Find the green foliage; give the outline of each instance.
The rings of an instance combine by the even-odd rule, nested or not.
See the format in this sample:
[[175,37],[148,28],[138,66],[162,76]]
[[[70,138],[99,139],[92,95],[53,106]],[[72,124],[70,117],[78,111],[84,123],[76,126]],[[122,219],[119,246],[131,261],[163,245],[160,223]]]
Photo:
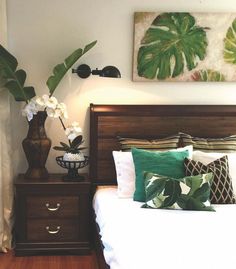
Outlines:
[[25,71],[21,69],[17,70],[18,63],[15,57],[7,51],[4,47],[0,45],[0,77],[2,81],[1,82],[2,86],[9,90],[9,91],[14,97],[16,101],[24,101],[26,102],[35,96],[35,91],[33,87],[26,87],[24,86],[26,78],[26,73]]
[[146,32],[144,37],[141,42],[141,46],[138,53],[137,63],[138,75],[145,78],[152,79],[156,78],[160,80],[172,77],[173,78],[183,73],[185,67],[189,70],[191,70],[196,67],[199,60],[203,60],[206,54],[207,40],[204,28],[195,25],[195,18],[188,13],[163,13],[156,17],[149,29]]
[[78,153],[82,150],[86,148],[87,147],[80,147],[80,145],[85,141],[81,140],[83,139],[82,135],[77,136],[72,142],[71,141],[69,145],[65,143],[61,142],[60,141],[61,146],[54,146],[53,148],[54,150],[63,151],[68,153],[72,153],[74,154]]
[[174,205],[178,199],[181,193],[181,190],[179,181],[175,180],[167,180],[166,183],[164,191],[164,196],[166,196],[165,201],[164,199],[162,207],[164,208],[169,207],[170,207]]
[[[150,173],[145,173],[146,198],[146,202],[145,207],[160,208],[175,208],[179,207],[185,210],[200,210],[215,211],[212,207],[205,204],[209,200],[210,194],[210,186],[213,179],[213,174],[211,173],[200,175],[195,176],[185,177],[181,179],[176,179],[156,174]],[[188,193],[185,193],[184,189],[188,189]],[[186,188],[181,188],[184,184]]]
[[93,47],[97,42],[98,41],[95,41],[91,43],[85,46],[85,47],[83,50],[80,48],[76,50],[70,55],[66,58],[64,62],[59,64],[54,67],[53,71],[53,75],[50,76],[47,81],[47,85],[49,89],[50,95],[52,95],[60,82],[67,72],[77,60],[81,57]]
[[[3,86],[10,91],[10,92],[14,97],[16,101],[23,101],[27,102],[36,95],[33,87],[25,87],[24,85],[26,78],[26,73],[23,69],[17,70],[18,63],[16,58],[11,54],[2,46],[0,44],[0,72],[1,86]],[[47,85],[51,96],[60,82],[67,72],[77,60],[91,49],[95,45],[97,41],[95,41],[87,45],[86,45],[84,49],[79,48],[66,58],[64,62],[55,66],[53,70],[53,75],[49,77],[47,81]]]
[[224,39],[224,59],[227,63],[236,64],[236,18],[235,18],[231,25],[228,29],[226,35],[226,36]]
[[158,179],[160,180],[151,181],[153,174],[151,173],[146,172],[145,174],[144,172],[144,178],[146,178],[146,182],[148,189],[148,193],[147,191],[146,197],[148,200],[152,200],[154,198],[158,195],[162,193],[165,187],[166,181],[167,179],[168,181],[168,177],[162,177]]
[[217,71],[211,70],[212,69],[208,69],[204,70],[200,70],[193,73],[192,78],[194,81],[200,81],[207,82],[209,81],[222,82],[226,80],[224,75]]

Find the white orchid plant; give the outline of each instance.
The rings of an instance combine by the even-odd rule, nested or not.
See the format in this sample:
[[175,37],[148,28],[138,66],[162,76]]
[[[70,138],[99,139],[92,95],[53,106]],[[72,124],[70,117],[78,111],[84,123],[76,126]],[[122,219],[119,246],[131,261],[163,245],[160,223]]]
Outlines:
[[66,106],[64,103],[59,103],[53,94],[60,82],[67,72],[75,64],[77,60],[90,50],[95,45],[97,41],[93,41],[93,42],[85,46],[84,49],[79,48],[76,50],[65,59],[63,63],[56,65],[53,70],[53,74],[49,77],[46,83],[49,89],[49,95],[46,94],[40,97],[36,95],[34,87],[24,85],[26,80],[26,72],[21,69],[17,69],[18,65],[17,59],[0,44],[0,79],[1,85],[13,95],[16,101],[24,101],[26,104],[22,110],[22,114],[27,117],[27,121],[31,121],[36,114],[40,111],[45,111],[49,117],[55,118],[59,118],[64,130],[67,135],[69,141],[69,145],[67,145],[67,152],[73,152],[81,150],[79,147],[82,142],[82,135],[78,135],[82,131],[77,122],[66,128],[62,120],[68,118]]
[[68,144],[61,142],[60,141],[61,146],[57,146],[53,147],[55,150],[67,152],[64,155],[63,159],[66,160],[79,161],[83,161],[84,159],[84,155],[80,152],[87,147],[80,147],[80,145],[84,142],[83,139],[82,134],[81,136],[82,131],[81,127],[80,127],[78,122],[74,122],[66,128],[64,130],[69,142],[69,144]]

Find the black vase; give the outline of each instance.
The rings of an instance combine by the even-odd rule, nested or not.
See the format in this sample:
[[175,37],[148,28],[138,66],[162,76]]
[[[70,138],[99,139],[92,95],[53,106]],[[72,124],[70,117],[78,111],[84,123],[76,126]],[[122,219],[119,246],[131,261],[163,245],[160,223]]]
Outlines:
[[45,166],[51,146],[51,140],[47,137],[44,125],[47,115],[45,111],[39,111],[33,118],[29,123],[29,128],[27,136],[22,143],[23,147],[28,163],[28,169],[25,174],[25,178],[30,179],[47,179],[49,175],[47,170]]

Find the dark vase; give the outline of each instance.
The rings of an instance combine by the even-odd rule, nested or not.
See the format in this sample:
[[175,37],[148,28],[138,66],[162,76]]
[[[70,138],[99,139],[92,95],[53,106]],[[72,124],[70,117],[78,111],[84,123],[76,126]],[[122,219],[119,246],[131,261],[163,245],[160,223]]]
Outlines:
[[28,169],[25,174],[25,178],[30,179],[47,179],[49,175],[47,170],[45,166],[51,146],[51,140],[47,137],[44,126],[47,115],[45,111],[39,111],[33,118],[29,123],[29,128],[27,136],[22,143],[23,147],[28,163]]

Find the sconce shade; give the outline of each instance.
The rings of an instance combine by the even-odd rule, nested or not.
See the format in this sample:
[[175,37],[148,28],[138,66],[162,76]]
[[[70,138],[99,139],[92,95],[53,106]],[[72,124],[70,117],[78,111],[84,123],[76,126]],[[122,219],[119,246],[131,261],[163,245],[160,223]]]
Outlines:
[[76,68],[78,69],[72,69],[72,73],[77,73],[77,75],[81,78],[86,78],[90,76],[90,74],[94,75],[98,75],[102,77],[119,78],[121,77],[120,71],[114,66],[107,66],[105,67],[101,70],[96,69],[91,71],[91,69],[88,65],[84,64],[81,65]]
[[121,76],[120,71],[114,66],[107,66],[103,68],[101,72],[100,76],[105,77],[120,78]]

